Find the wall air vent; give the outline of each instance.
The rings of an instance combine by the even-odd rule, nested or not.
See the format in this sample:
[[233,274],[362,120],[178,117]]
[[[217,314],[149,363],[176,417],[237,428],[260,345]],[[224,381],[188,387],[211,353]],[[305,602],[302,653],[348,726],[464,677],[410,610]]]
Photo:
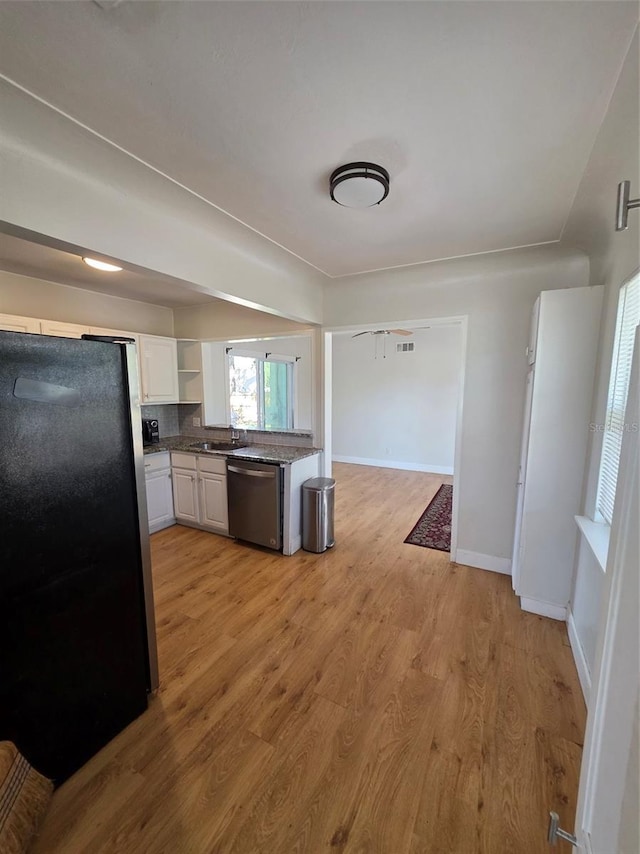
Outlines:
[[402,353],[413,352],[415,348],[415,342],[400,342],[396,344],[396,353]]

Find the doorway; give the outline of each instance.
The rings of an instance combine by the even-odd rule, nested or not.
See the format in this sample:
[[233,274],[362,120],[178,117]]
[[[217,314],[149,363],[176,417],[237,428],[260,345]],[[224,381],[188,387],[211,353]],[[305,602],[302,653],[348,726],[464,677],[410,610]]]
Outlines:
[[455,562],[457,547],[463,398],[467,335],[467,316],[460,316],[364,325],[323,330],[323,419],[325,476],[331,475],[333,461],[453,475],[453,495],[450,560]]

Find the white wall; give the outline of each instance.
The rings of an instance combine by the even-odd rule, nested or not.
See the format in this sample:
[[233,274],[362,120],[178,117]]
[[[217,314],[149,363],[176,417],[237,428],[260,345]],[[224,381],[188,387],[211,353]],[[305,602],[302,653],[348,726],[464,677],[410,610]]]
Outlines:
[[540,291],[556,288],[582,286],[588,284],[588,263],[584,254],[552,247],[543,248],[493,254],[350,277],[327,286],[325,298],[325,324],[331,328],[350,328],[357,324],[400,322],[439,317],[468,315],[468,332],[463,405],[461,462],[457,476],[459,487],[458,548],[480,556],[478,564],[510,566],[514,526],[517,472],[520,447],[526,373],[525,351],[531,308]]
[[294,322],[278,316],[254,310],[228,302],[215,302],[174,309],[174,325],[176,337],[204,339],[223,339],[286,334],[293,334],[309,329],[309,326]]
[[[369,335],[353,338],[351,333],[333,336],[333,460],[453,474],[456,420],[461,362],[461,325],[435,327],[414,333],[410,339],[392,335],[385,338]],[[411,341],[415,348],[412,353],[396,353],[396,344]],[[386,346],[386,359],[382,355]]]
[[[595,424],[604,424],[612,355],[619,287],[640,267],[640,210],[629,211],[629,231],[619,232],[614,231],[616,187],[620,180],[631,179],[632,198],[640,196],[640,84],[638,72],[640,57],[639,37],[636,32],[582,180],[563,235],[563,245],[580,247],[589,254],[591,284],[605,286],[603,320],[600,331],[599,352],[592,418]],[[580,548],[570,605],[579,643],[588,666],[592,668],[605,574],[598,564],[589,558],[587,544]],[[601,431],[593,431],[586,464],[583,514],[593,518],[603,435]]]
[[321,323],[324,276],[299,259],[145,165],[5,81],[0,81],[0,172],[3,178],[0,199],[0,219],[14,227],[48,237],[60,244],[98,253],[191,283],[193,289],[307,323]]
[[0,313],[10,314],[117,329],[134,332],[173,336],[173,312],[169,308],[93,292],[12,273],[0,271]]
[[282,356],[302,357],[295,363],[296,407],[296,422],[293,429],[314,431],[315,394],[318,387],[314,381],[315,369],[312,353],[313,349],[313,338],[311,334],[292,337],[280,337],[265,341],[242,342],[232,345],[239,349],[257,353],[263,355],[267,352]]
[[598,629],[603,592],[605,588],[605,573],[587,542],[580,536],[576,552],[576,569],[571,596],[570,607],[571,639],[572,645],[577,641],[579,645],[579,651],[573,650],[586,702],[588,703],[591,691],[591,684],[595,661]]

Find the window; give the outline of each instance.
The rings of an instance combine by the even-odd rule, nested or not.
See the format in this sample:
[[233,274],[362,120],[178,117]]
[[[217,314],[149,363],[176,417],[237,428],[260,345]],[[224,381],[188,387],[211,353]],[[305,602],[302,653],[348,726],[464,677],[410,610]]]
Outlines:
[[612,364],[604,429],[604,435],[596,505],[596,509],[610,525],[612,520],[622,440],[626,426],[624,421],[630,377],[636,326],[640,323],[640,274],[624,285],[621,289],[619,298]]
[[293,378],[294,364],[292,360],[270,354],[264,358],[249,352],[233,352],[229,356],[230,423],[235,427],[265,430],[285,430],[293,428]]

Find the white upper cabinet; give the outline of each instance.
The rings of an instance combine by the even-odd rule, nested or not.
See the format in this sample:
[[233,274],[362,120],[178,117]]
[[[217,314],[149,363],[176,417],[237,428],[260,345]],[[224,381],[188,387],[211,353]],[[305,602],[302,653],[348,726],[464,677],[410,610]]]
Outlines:
[[229,389],[228,371],[225,342],[202,342],[202,379],[204,411],[204,425],[224,425],[229,423],[228,405]]
[[177,344],[176,339],[155,336],[139,335],[139,351],[141,378],[142,404],[162,404],[177,403],[179,399],[178,370],[177,363]]
[[33,318],[0,314],[0,330],[18,332],[40,334],[40,321]]
[[183,403],[202,403],[203,397],[202,370],[202,347],[200,341],[188,339],[177,339],[178,380],[179,386],[179,401]]
[[40,330],[42,334],[50,336],[73,338],[81,338],[83,334],[89,334],[91,328],[75,324],[53,321],[40,321]]

